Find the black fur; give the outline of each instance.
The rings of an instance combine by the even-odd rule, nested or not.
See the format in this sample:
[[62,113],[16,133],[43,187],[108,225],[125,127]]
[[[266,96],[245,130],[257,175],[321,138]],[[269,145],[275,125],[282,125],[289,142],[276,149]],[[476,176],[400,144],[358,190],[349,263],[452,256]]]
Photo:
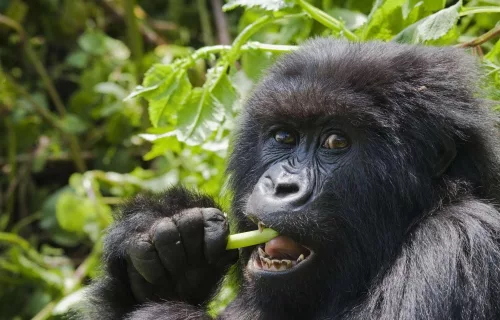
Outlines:
[[[311,160],[311,172],[315,175],[314,198],[302,208],[292,212],[277,212],[260,216],[267,225],[303,244],[315,249],[314,268],[302,268],[294,278],[260,278],[251,275],[246,267],[251,249],[241,249],[239,263],[240,293],[218,319],[343,319],[500,319],[500,215],[498,208],[500,197],[500,163],[497,150],[498,136],[494,117],[477,94],[478,72],[474,59],[457,49],[425,47],[377,43],[356,44],[327,39],[317,39],[305,44],[302,49],[283,58],[272,68],[250,98],[242,115],[240,129],[235,139],[228,169],[234,194],[232,214],[240,231],[256,229],[245,215],[248,199],[262,175],[274,164],[288,157],[295,163],[290,151],[268,146],[268,129],[275,124],[296,128],[299,132],[321,127],[330,120],[348,132],[353,143],[349,151],[339,155],[330,155],[329,171],[320,160]],[[182,213],[183,209],[198,207],[217,207],[212,200],[204,196],[192,195],[183,189],[174,189],[157,198],[140,197],[125,207],[124,215],[110,232],[105,250],[106,277],[95,284],[89,296],[98,319],[119,319],[128,314],[128,319],[206,319],[202,302],[210,298],[209,293],[191,305],[176,294],[169,303],[141,304],[131,291],[127,274],[125,244],[131,240],[131,232],[147,232],[159,217]],[[163,298],[159,292],[150,299]]]

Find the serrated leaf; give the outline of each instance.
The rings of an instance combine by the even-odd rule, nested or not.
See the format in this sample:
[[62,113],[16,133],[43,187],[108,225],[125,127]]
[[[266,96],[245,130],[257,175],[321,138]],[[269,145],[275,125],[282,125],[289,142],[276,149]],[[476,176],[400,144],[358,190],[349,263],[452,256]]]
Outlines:
[[227,74],[223,74],[214,88],[212,92],[215,98],[224,106],[227,113],[233,113],[233,106],[236,102],[238,98],[238,94],[230,81]]
[[137,86],[124,100],[128,100],[136,97],[141,96],[147,99],[154,95],[156,90],[163,84],[170,79],[174,72],[174,68],[170,65],[155,64],[145,74],[144,80],[142,85]]
[[144,88],[153,87],[158,87],[164,83],[174,72],[174,67],[171,65],[156,64],[147,71],[144,78],[143,84],[142,84]]
[[458,3],[446,9],[444,9],[421,20],[409,26],[394,37],[393,41],[404,43],[421,43],[427,41],[436,40],[446,35],[456,24],[459,18],[459,12],[462,5],[461,0]]
[[168,103],[173,106],[177,109],[183,105],[185,103],[189,96],[192,89],[192,86],[190,81],[189,80],[187,73],[183,73],[177,76],[177,86],[174,94],[171,95],[169,100]]
[[178,109],[184,104],[188,97],[192,87],[186,73],[182,73],[175,77],[171,76],[168,80],[163,83],[149,99],[149,113],[151,122],[155,128],[156,127],[166,125]]
[[213,94],[206,89],[202,88],[194,88],[191,93],[185,105],[178,113],[178,124],[177,135],[179,140],[185,142],[190,145],[198,145],[205,141],[213,131],[214,132],[219,126],[224,117],[224,106],[215,98]]
[[237,7],[242,7],[247,8],[258,7],[265,10],[272,11],[276,11],[293,6],[293,4],[286,0],[231,0],[223,6],[223,11],[229,11],[234,9]]

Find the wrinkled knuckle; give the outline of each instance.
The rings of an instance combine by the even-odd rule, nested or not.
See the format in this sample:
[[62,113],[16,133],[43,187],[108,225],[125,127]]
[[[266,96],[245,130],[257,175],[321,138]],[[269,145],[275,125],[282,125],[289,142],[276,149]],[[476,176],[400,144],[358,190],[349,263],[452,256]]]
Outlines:
[[203,217],[204,215],[205,220],[213,222],[219,222],[221,223],[226,221],[227,220],[225,214],[220,210],[216,208],[204,208],[202,211]]
[[173,220],[173,219],[168,218],[164,218],[157,223],[154,229],[154,231],[152,235],[152,241],[153,243],[157,243],[159,241],[168,241],[168,239],[173,238],[177,238],[178,232],[177,227]]
[[139,234],[130,241],[127,244],[127,253],[130,255],[138,256],[142,256],[143,255],[151,250],[152,244],[151,240],[149,236],[145,234]]

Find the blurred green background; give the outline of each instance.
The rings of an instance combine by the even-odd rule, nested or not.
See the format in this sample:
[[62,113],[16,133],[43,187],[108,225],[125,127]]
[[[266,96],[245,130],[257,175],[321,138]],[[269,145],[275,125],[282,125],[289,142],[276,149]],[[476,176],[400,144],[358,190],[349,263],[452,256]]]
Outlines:
[[[136,0],[0,0],[0,319],[60,319],[82,300],[82,289],[98,274],[103,233],[113,220],[112,211],[122,200],[144,190],[159,191],[178,183],[210,193],[227,207],[229,195],[224,169],[231,133],[237,124],[236,116],[253,85],[279,55],[296,49],[296,45],[312,37],[326,36],[357,41],[379,40],[432,45],[451,45],[464,48],[482,63],[485,76],[482,95],[494,101],[495,109],[500,103],[500,0],[445,1],[436,0]],[[216,313],[232,295],[228,286],[211,308]]]

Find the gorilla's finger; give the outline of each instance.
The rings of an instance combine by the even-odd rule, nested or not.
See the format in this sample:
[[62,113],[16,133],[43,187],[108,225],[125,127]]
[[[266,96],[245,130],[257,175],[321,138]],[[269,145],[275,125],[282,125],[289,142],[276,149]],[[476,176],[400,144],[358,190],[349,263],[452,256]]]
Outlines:
[[215,263],[220,257],[226,253],[226,249],[227,239],[229,235],[229,228],[227,220],[221,211],[215,208],[203,208],[201,211],[203,215],[204,225],[204,250],[205,256],[209,264]]
[[151,299],[153,295],[153,285],[145,280],[145,279],[134,267],[132,262],[127,258],[127,271],[130,282],[130,286],[134,296],[137,301],[142,303],[147,301]]
[[165,271],[156,251],[148,236],[144,234],[142,234],[128,244],[127,251],[129,259],[137,272],[151,284],[164,282],[166,276]]
[[204,231],[203,216],[200,208],[192,208],[181,212],[180,214],[173,217],[173,219],[177,226],[182,240],[184,249],[186,254],[187,262],[190,265],[197,265],[204,260],[203,249],[203,241]]
[[156,226],[153,236],[153,242],[163,265],[168,271],[173,279],[183,273],[187,265],[185,253],[180,234],[175,224],[171,218],[163,218]]

